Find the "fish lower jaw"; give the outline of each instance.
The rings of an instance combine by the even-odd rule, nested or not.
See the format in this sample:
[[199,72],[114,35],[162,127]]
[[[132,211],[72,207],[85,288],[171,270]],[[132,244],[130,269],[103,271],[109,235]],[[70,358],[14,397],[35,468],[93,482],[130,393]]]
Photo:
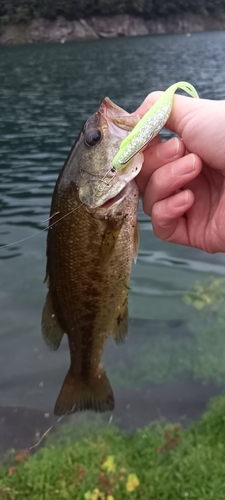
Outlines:
[[127,195],[127,184],[117,195],[109,199],[104,203],[102,205],[98,206],[98,209],[103,209],[113,208],[121,203]]

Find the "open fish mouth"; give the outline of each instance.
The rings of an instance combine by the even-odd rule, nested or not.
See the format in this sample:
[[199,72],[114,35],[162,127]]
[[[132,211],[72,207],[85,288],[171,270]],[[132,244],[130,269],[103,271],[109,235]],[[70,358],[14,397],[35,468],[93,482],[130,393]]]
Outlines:
[[119,137],[122,141],[127,135],[127,133],[131,131],[139,121],[141,117],[129,113],[114,103],[106,96],[102,101],[99,110],[100,115],[102,115],[107,122],[107,125],[109,129],[114,136],[115,137]]
[[111,207],[120,203],[121,203],[126,196],[127,194],[127,184],[117,195],[109,199],[104,203],[97,208],[99,209],[103,209]]

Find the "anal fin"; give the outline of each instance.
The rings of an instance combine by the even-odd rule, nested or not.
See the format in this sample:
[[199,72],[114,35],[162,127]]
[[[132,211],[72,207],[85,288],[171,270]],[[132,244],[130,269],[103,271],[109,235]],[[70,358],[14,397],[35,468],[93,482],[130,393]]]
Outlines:
[[56,315],[54,309],[52,298],[50,291],[49,291],[46,297],[46,301],[43,309],[42,316],[42,332],[45,342],[49,348],[53,350],[57,350],[61,342],[64,332],[59,323]]
[[112,411],[114,408],[114,395],[106,374],[100,365],[96,374],[91,380],[86,380],[74,377],[70,369],[67,374],[55,405],[54,411],[55,415],[64,415],[70,413],[74,413],[78,411],[91,410],[98,412]]

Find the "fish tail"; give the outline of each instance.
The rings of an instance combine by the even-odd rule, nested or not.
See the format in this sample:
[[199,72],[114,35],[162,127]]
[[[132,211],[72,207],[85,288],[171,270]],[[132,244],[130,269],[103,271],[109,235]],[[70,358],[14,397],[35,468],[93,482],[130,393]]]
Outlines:
[[75,377],[70,369],[66,376],[59,395],[55,405],[54,411],[55,415],[64,415],[69,413],[73,413],[84,410],[92,410],[98,412],[112,411],[114,408],[114,397],[113,392],[103,367],[99,366],[97,371],[95,377],[90,380],[86,380]]

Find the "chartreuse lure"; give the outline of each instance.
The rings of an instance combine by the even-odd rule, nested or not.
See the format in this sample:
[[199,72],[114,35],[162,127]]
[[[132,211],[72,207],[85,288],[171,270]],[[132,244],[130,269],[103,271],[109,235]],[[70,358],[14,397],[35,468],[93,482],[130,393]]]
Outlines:
[[131,159],[150,141],[159,133],[166,123],[172,110],[173,98],[175,93],[178,88],[182,89],[193,97],[198,99],[198,95],[196,89],[191,84],[181,81],[170,86],[141,119],[134,128],[122,142],[118,152],[111,163],[116,170],[122,170]]

